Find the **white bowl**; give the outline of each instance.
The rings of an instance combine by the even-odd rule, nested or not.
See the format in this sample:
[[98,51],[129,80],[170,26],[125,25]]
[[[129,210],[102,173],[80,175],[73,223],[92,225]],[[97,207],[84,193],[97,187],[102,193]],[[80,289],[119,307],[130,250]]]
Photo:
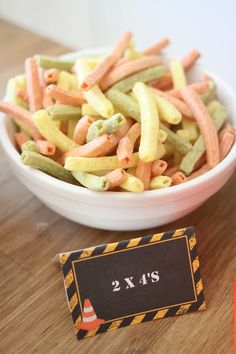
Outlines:
[[[126,192],[94,192],[82,187],[72,185],[58,180],[39,171],[23,165],[20,161],[20,156],[14,145],[13,134],[15,129],[11,119],[1,114],[0,119],[0,140],[10,163],[13,171],[22,183],[44,203],[50,208],[59,214],[75,222],[102,229],[113,230],[137,230],[150,228],[162,225],[171,222],[184,216],[197,208],[216,192],[225,184],[232,174],[235,168],[236,160],[236,146],[235,144],[227,157],[218,165],[214,169],[199,177],[183,184],[160,190],[148,191],[138,194],[134,194]],[[236,95],[228,85],[214,74],[204,69],[200,66],[196,65],[190,74],[190,81],[199,77],[204,73],[208,72],[218,86],[218,95],[220,99],[229,109],[231,122],[236,126]],[[70,54],[65,57],[72,58],[78,56],[94,56],[104,54],[108,49],[98,49],[97,50],[85,51]]]

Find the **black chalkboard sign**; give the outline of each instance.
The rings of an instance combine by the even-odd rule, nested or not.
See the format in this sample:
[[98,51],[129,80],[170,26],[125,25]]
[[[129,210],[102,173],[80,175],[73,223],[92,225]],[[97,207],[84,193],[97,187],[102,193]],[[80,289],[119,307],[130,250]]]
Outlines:
[[146,321],[184,313],[190,311],[206,309],[203,293],[203,289],[196,249],[196,238],[194,228],[190,227],[184,229],[172,231],[110,244],[103,245],[73,252],[60,254],[60,261],[62,265],[65,286],[69,305],[75,325],[78,339],[109,331],[121,327]]

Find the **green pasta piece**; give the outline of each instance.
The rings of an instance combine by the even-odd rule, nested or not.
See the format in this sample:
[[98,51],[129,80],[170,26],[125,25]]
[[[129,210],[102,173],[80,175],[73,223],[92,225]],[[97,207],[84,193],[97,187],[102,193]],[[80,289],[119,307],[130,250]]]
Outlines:
[[22,152],[29,151],[34,152],[38,152],[38,149],[36,144],[33,140],[29,140],[27,141],[23,144],[21,148]]
[[192,148],[192,144],[179,136],[168,128],[162,123],[160,123],[160,128],[167,133],[167,138],[166,142],[174,146],[175,149],[184,155],[188,154],[190,152]]
[[105,131],[107,134],[111,134],[115,132],[118,129],[123,126],[126,122],[126,118],[120,113],[116,113],[111,117],[105,120]]
[[[107,91],[107,97],[111,100],[113,104],[124,112],[125,115],[133,118],[140,122],[140,112],[138,104],[134,99],[127,95],[123,93],[113,89],[111,89]],[[188,142],[183,139],[169,129],[162,123],[160,121],[160,129],[164,130],[167,134],[167,142],[173,145],[177,151],[178,151],[185,155],[186,154],[190,151],[192,147],[191,143]]]
[[28,151],[24,151],[21,155],[21,160],[24,164],[36,169],[40,170],[58,179],[69,183],[76,184],[77,184],[76,180],[74,178],[71,173],[58,163],[51,159],[47,157],[43,156],[36,152]]
[[202,101],[205,105],[209,104],[214,98],[216,93],[216,88],[217,90],[216,84],[212,81],[210,81],[209,84],[209,90],[203,94],[200,95],[200,97]]
[[140,122],[140,114],[139,107],[136,101],[129,96],[119,91],[114,89],[109,89],[106,93],[107,98],[119,109],[127,116],[131,117]]
[[109,183],[106,177],[104,176],[98,176],[84,172],[76,171],[74,172],[72,172],[72,174],[77,181],[79,181],[80,184],[89,189],[96,191],[105,191],[108,189],[109,185]]
[[59,120],[63,119],[64,120],[79,119],[81,116],[81,108],[77,106],[65,105],[52,105],[46,109],[50,116],[53,120]]
[[131,75],[124,79],[118,82],[110,88],[115,89],[125,93],[131,90],[136,82],[148,82],[157,79],[161,78],[164,74],[165,70],[163,66],[159,65],[151,68],[149,68],[135,74]]
[[75,61],[71,60],[65,60],[55,57],[43,55],[35,55],[34,58],[36,61],[38,65],[45,69],[55,68],[59,70],[71,71],[71,70],[75,63]]
[[86,139],[87,142],[91,141],[92,139],[105,133],[110,134],[114,133],[114,132],[126,123],[126,118],[120,113],[116,113],[111,117],[107,119],[103,120],[98,120],[91,124],[91,126],[89,127]]
[[99,119],[91,124],[88,130],[86,138],[86,142],[88,142],[94,139],[94,138],[99,136],[105,133],[105,121],[101,119]]
[[[193,170],[195,165],[199,160],[202,156],[206,150],[204,140],[202,135],[200,135],[193,146],[192,150],[183,158],[181,164],[180,163],[180,168],[185,174],[190,175]],[[228,112],[227,108],[216,101],[212,101],[208,106],[207,109],[213,120],[215,127],[217,131],[218,132],[224,123],[226,118],[228,114]]]

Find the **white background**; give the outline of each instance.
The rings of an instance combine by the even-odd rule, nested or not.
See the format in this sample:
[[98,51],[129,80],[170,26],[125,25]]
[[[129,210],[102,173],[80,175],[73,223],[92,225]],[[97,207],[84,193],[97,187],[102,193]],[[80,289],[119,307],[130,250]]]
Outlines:
[[137,47],[141,49],[166,36],[170,37],[172,44],[167,50],[176,57],[180,57],[194,47],[200,50],[203,55],[202,63],[209,69],[217,73],[236,90],[236,46],[235,42],[236,30],[236,0],[129,0],[0,0],[0,16],[58,41],[74,48],[81,48],[112,45],[124,30],[129,30],[135,33],[135,40]]

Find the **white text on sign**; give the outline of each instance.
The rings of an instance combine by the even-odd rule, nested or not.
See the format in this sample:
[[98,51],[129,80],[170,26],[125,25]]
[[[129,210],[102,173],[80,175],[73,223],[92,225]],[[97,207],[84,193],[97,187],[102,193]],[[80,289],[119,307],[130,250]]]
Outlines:
[[160,278],[159,275],[158,271],[153,271],[150,273],[143,273],[140,279],[134,279],[134,277],[133,276],[127,277],[123,279],[120,281],[116,280],[112,281],[113,290],[111,291],[116,292],[117,292],[121,290],[126,290],[137,287],[138,286],[143,286],[158,282]]

